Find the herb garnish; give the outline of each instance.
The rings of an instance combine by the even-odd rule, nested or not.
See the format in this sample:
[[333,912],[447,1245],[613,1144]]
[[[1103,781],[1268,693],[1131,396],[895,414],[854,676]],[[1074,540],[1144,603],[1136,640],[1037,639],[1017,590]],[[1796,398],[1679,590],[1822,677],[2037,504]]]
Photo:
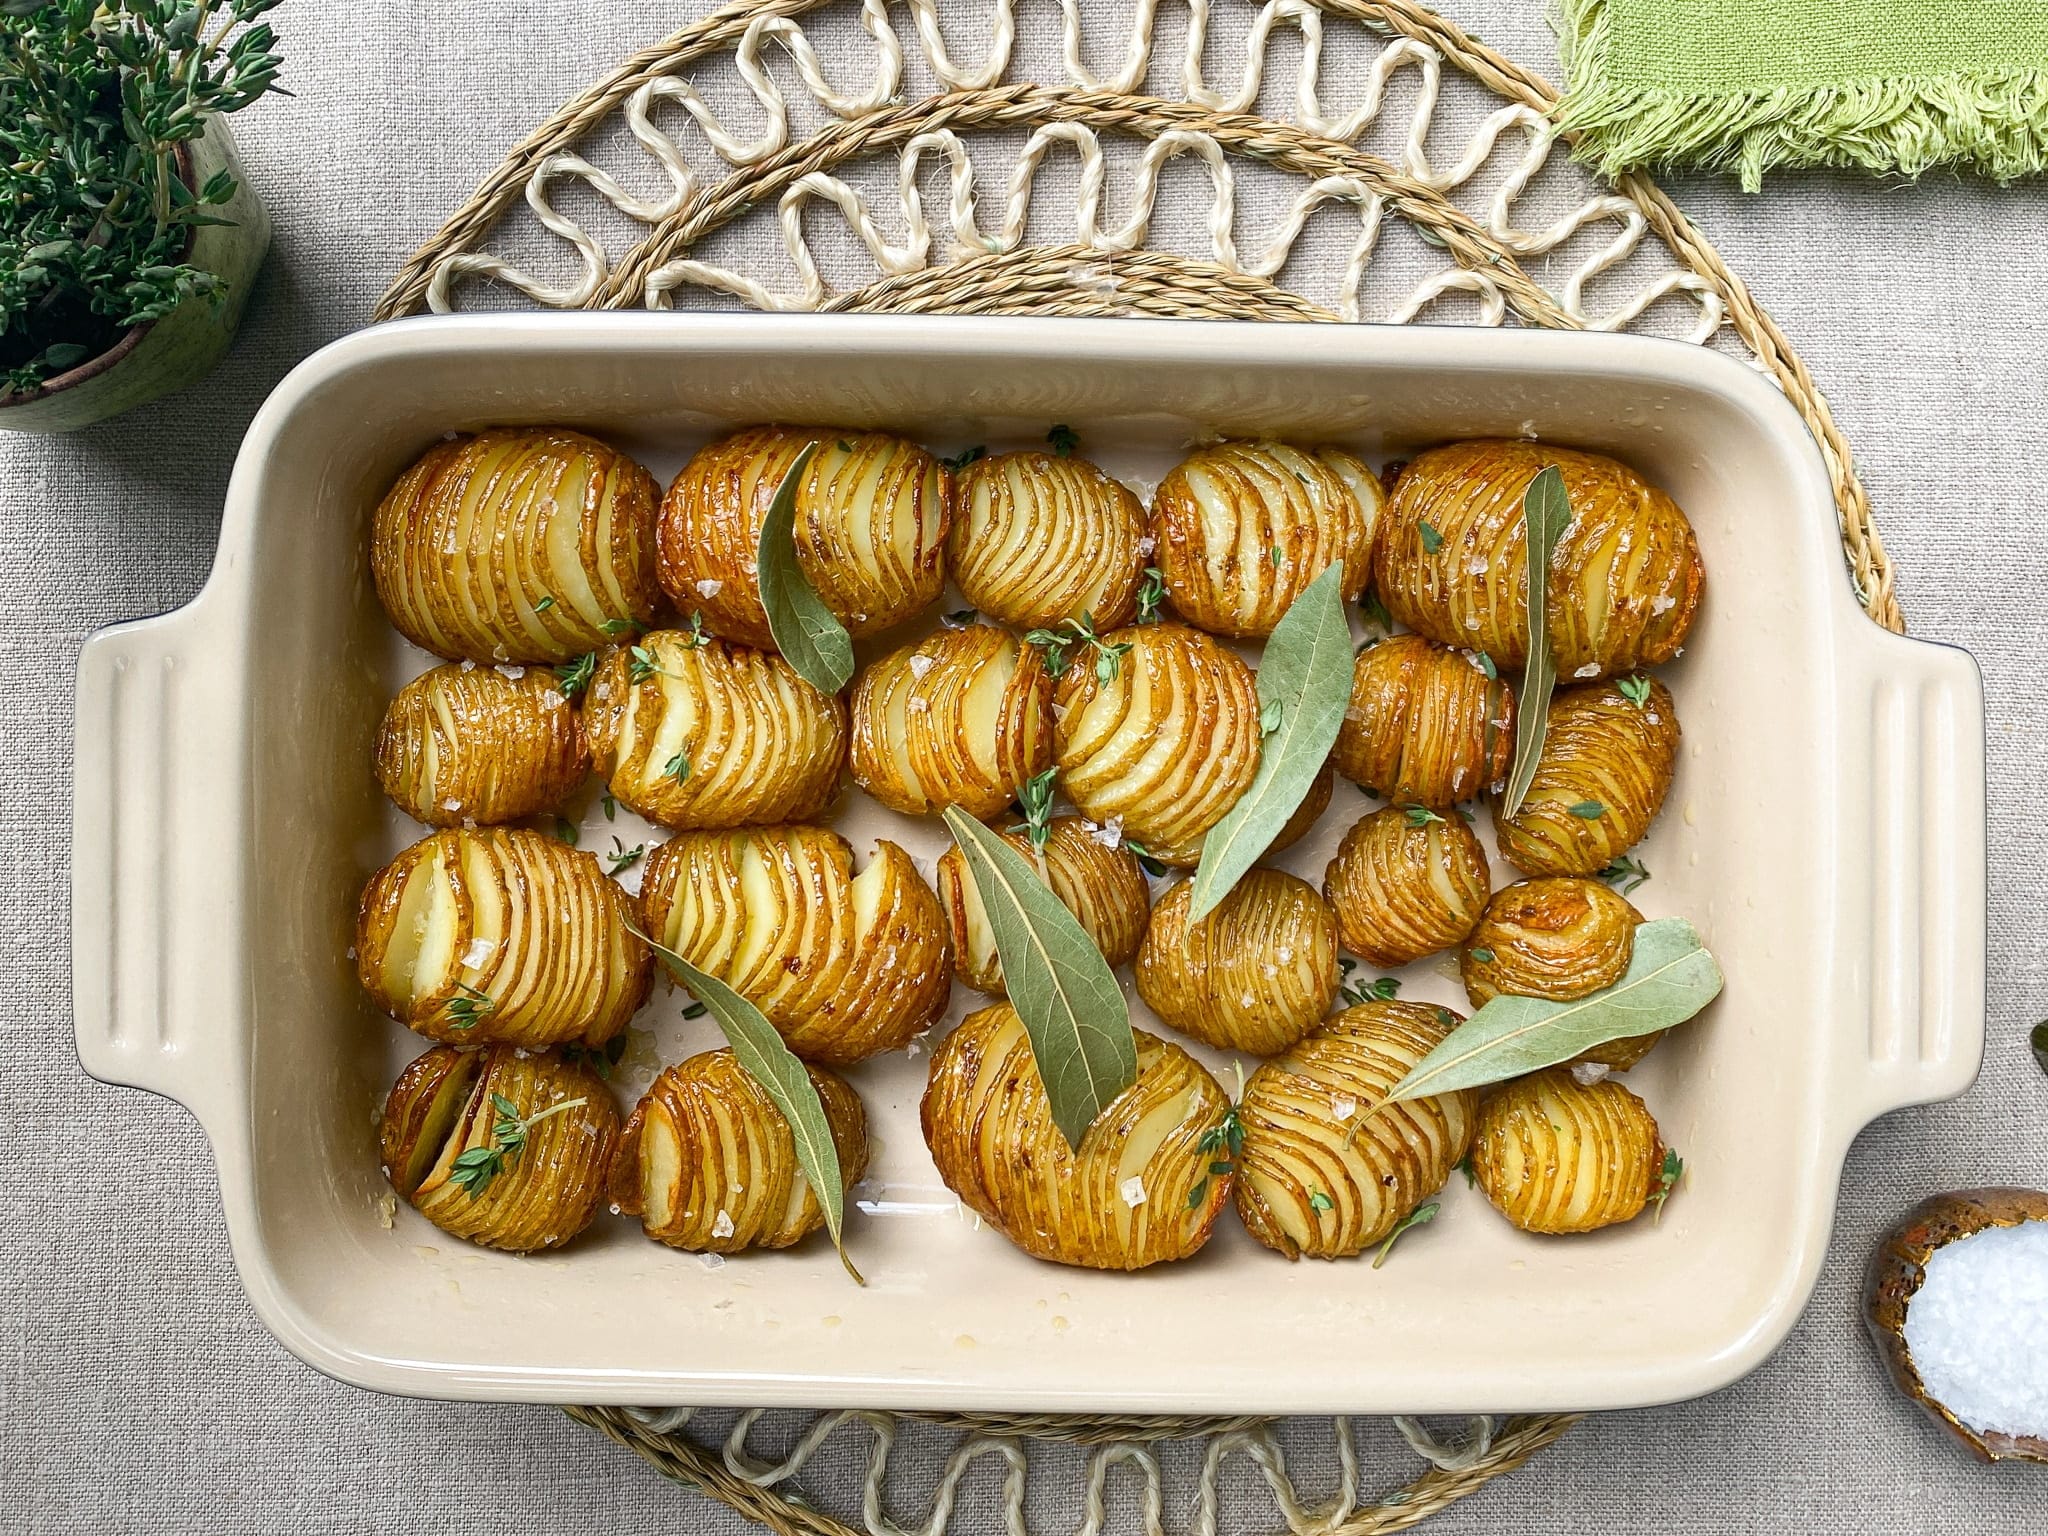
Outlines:
[[580,834],[576,824],[564,817],[558,815],[553,818],[553,831],[556,838],[573,848],[578,845]]
[[1349,1004],[1361,1004],[1371,1001],[1387,1001],[1397,997],[1401,987],[1401,981],[1395,977],[1382,975],[1368,982],[1352,982],[1349,977],[1358,963],[1350,957],[1340,957],[1340,965],[1343,978],[1340,994]]
[[647,647],[635,643],[629,650],[628,663],[629,681],[635,685],[642,684],[657,675],[672,675],[659,662]]
[[1382,1267],[1399,1238],[1410,1228],[1427,1224],[1435,1219],[1440,1210],[1440,1202],[1430,1201],[1418,1207],[1396,1224],[1378,1250],[1372,1264],[1374,1270]]
[[1510,817],[1520,810],[1534,779],[1546,733],[1549,704],[1556,682],[1555,660],[1549,638],[1547,579],[1556,543],[1571,520],[1571,509],[1560,469],[1548,465],[1532,479],[1523,500],[1525,530],[1527,651],[1516,713],[1516,741],[1509,781],[1499,804],[1499,814]]
[[1652,1225],[1660,1223],[1665,1203],[1684,1171],[1684,1161],[1675,1150],[1667,1149],[1660,1168],[1657,1187],[1647,1200],[1657,1208]]
[[941,458],[940,462],[951,472],[957,473],[969,465],[986,457],[987,451],[985,445],[974,445],[953,456]]
[[708,1011],[706,1005],[701,1002],[693,1001],[685,1006],[682,1011],[682,1017],[686,1020],[693,1020],[703,1017]]
[[1018,785],[1017,797],[1023,816],[1022,829],[1034,850],[1042,854],[1050,837],[1051,811],[1058,771],[1056,765]]
[[554,595],[546,594],[534,605],[534,611],[536,615],[547,611],[556,605],[556,599]]
[[1433,554],[1437,552],[1444,541],[1443,534],[1426,520],[1420,520],[1417,525],[1419,535],[1426,553]]
[[1311,1191],[1309,1204],[1312,1210],[1319,1213],[1328,1211],[1334,1208],[1334,1202],[1329,1195],[1319,1189]]
[[1126,836],[1122,840],[1122,845],[1136,857],[1146,874],[1156,877],[1163,877],[1169,872],[1170,866],[1150,852],[1142,843]]
[[1106,686],[1118,676],[1121,658],[1132,649],[1132,642],[1108,642],[1097,633],[1092,612],[1087,612],[1078,619],[1070,618],[1051,628],[1036,628],[1024,635],[1025,643],[1040,650],[1049,676],[1056,681],[1063,675],[1070,661],[1069,650],[1078,643],[1096,652],[1095,674],[1098,684]]
[[701,610],[693,610],[687,629],[683,632],[682,647],[686,650],[701,648],[709,643],[710,637],[705,634],[703,626],[704,622]]
[[1650,878],[1650,872],[1645,865],[1633,857],[1624,855],[1615,859],[1597,873],[1597,878],[1617,887],[1621,894],[1627,895],[1632,893]]
[[1584,820],[1597,820],[1605,814],[1605,806],[1598,800],[1589,799],[1577,802],[1568,807],[1569,814]]
[[1454,1166],[1455,1170],[1463,1173],[1467,1181],[1468,1188],[1476,1188],[1478,1182],[1471,1161],[1471,1156],[1468,1151]]
[[1236,1106],[1227,1109],[1221,1121],[1204,1133],[1197,1143],[1197,1150],[1212,1157],[1205,1176],[1191,1187],[1187,1203],[1189,1210],[1198,1208],[1205,1200],[1210,1176],[1222,1176],[1234,1173],[1242,1153],[1245,1134]]
[[1400,807],[1410,826],[1416,828],[1421,828],[1433,823],[1440,823],[1446,820],[1443,816],[1426,807],[1417,804]]
[[562,692],[567,699],[575,699],[585,691],[592,680],[597,659],[595,651],[581,655],[570,662],[553,668]]
[[1492,964],[1496,958],[1494,951],[1484,947],[1474,947],[1467,952],[1470,958],[1481,964]]
[[1160,622],[1162,616],[1161,609],[1166,590],[1163,573],[1157,566],[1146,566],[1137,593],[1136,624],[1148,625]]
[[610,867],[608,873],[617,876],[640,861],[645,856],[646,848],[644,843],[629,849],[624,847],[620,838],[615,835],[612,839],[612,851],[604,856]]
[[1069,426],[1063,423],[1054,425],[1047,434],[1047,441],[1058,458],[1069,458],[1078,448],[1080,440],[1078,434]]
[[1271,564],[1277,569],[1284,565],[1284,555],[1280,546],[1276,545],[1269,548],[1268,554]]
[[603,792],[600,802],[607,821],[611,821],[616,818],[617,802],[613,793],[608,789]]
[[451,1166],[449,1182],[465,1189],[472,1199],[478,1197],[512,1159],[522,1151],[533,1128],[549,1118],[586,1104],[588,1099],[581,1097],[557,1102],[533,1115],[522,1117],[519,1106],[500,1093],[492,1092],[491,1099],[495,1114],[491,1140],[488,1145],[468,1149],[458,1155]]
[[951,630],[959,630],[974,626],[979,620],[979,611],[971,607],[944,614],[941,619],[942,627]]
[[601,1078],[608,1080],[622,1058],[628,1043],[628,1032],[622,1029],[601,1047],[567,1045],[560,1048],[561,1057],[568,1062],[587,1066]]
[[1649,676],[1638,674],[1619,679],[1616,686],[1628,701],[1639,709],[1645,708],[1652,686]]
[[801,568],[795,545],[795,515],[799,487],[818,446],[813,441],[798,453],[778,488],[763,521],[757,545],[757,579],[770,634],[782,656],[803,680],[822,693],[835,694],[852,678],[854,667],[852,641],[846,629],[820,598]]
[[627,618],[614,618],[601,621],[600,628],[607,636],[615,639],[625,634],[642,632],[648,627],[643,623],[635,619]]
[[1382,637],[1392,633],[1394,622],[1383,602],[1375,592],[1367,591],[1359,597],[1358,602],[1362,615],[1369,626],[1376,628]]
[[451,1027],[464,1030],[472,1029],[497,1008],[496,1002],[489,994],[467,983],[457,981],[455,985],[459,995],[450,999],[445,1006]]
[[686,752],[678,752],[663,767],[663,778],[671,779],[679,786],[687,782],[692,772],[692,765]]

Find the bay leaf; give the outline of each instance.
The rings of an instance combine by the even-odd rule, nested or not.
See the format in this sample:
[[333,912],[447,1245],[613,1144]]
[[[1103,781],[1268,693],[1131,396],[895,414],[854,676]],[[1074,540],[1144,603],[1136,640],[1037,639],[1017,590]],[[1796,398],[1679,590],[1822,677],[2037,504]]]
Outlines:
[[823,1213],[828,1233],[849,1275],[858,1283],[865,1284],[844,1245],[844,1176],[836,1145],[823,1105],[806,1069],[759,1009],[727,984],[685,960],[681,955],[640,933],[670,972],[718,1021],[740,1067],[766,1092],[789,1126],[798,1160]]
[[1293,600],[1267,641],[1256,677],[1262,722],[1274,721],[1264,738],[1255,778],[1226,814],[1207,832],[1190,899],[1189,923],[1198,922],[1217,907],[1268,848],[1311,790],[1338,736],[1350,698],[1353,670],[1351,638],[1341,590],[1342,562],[1330,565]]
[[1010,999],[1024,1025],[1056,1126],[1075,1149],[1103,1108],[1134,1081],[1137,1073],[1136,1045],[1125,999],[1113,972],[1087,932],[1020,853],[957,806],[943,813],[992,929]]
[[1547,712],[1556,681],[1555,661],[1549,641],[1547,603],[1547,577],[1556,542],[1571,520],[1569,501],[1559,467],[1550,464],[1537,473],[1525,493],[1523,501],[1527,566],[1527,652],[1517,706],[1515,749],[1507,787],[1500,803],[1500,815],[1511,816],[1519,810],[1533,781],[1547,729]]
[[1569,1060],[1587,1050],[1616,1040],[1649,1034],[1686,1021],[1704,1009],[1722,990],[1722,973],[1691,923],[1683,918],[1662,918],[1636,926],[1629,968],[1615,984],[1579,999],[1564,1002],[1503,994],[1492,999],[1454,1029],[1393,1088],[1380,1107],[1412,1099],[1501,1082]]
[[795,508],[799,487],[819,445],[812,441],[798,455],[777,490],[762,525],[757,551],[757,579],[770,633],[780,654],[805,681],[822,693],[838,693],[852,677],[855,666],[851,636],[809,583],[799,564],[794,539]]

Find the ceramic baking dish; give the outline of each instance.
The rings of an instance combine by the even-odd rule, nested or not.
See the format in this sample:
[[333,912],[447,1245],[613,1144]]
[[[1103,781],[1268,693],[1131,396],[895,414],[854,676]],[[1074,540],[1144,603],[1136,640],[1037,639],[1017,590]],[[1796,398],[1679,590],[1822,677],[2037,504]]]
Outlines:
[[[234,1255],[258,1313],[294,1353],[341,1379],[433,1396],[599,1402],[1224,1412],[1606,1409],[1676,1399],[1716,1389],[1756,1365],[1790,1328],[1822,1265],[1846,1146],[1872,1116],[1961,1091],[1981,1058],[1985,905],[1982,690],[1968,655],[1884,633],[1854,603],[1822,462],[1792,409],[1757,373],[1698,348],[1629,338],[1540,332],[1105,320],[605,315],[420,320],[381,327],[330,346],[289,375],[253,422],[233,473],[214,575],[189,608],[95,636],[80,660],[73,889],[76,1032],[88,1071],[189,1105],[213,1141]],[[708,1266],[611,1219],[564,1254],[518,1259],[466,1247],[389,1203],[374,1144],[372,1107],[417,1042],[367,1006],[349,960],[353,906],[365,876],[410,837],[368,774],[370,738],[388,695],[425,661],[392,636],[370,591],[365,544],[370,509],[398,470],[443,433],[493,423],[567,423],[610,436],[668,476],[695,445],[726,425],[774,419],[899,427],[940,448],[1031,441],[1065,421],[1105,465],[1146,489],[1194,436],[1215,432],[1343,441],[1379,458],[1450,436],[1520,433],[1621,454],[1670,490],[1693,517],[1710,574],[1708,607],[1671,681],[1686,732],[1677,784],[1641,856],[1655,875],[1636,897],[1647,913],[1694,918],[1727,971],[1726,996],[1631,1075],[1690,1168],[1663,1218],[1571,1240],[1517,1234],[1454,1175],[1438,1222],[1409,1236],[1389,1264],[1287,1262],[1255,1246],[1229,1215],[1198,1259],[1131,1277],[1038,1264],[964,1216],[936,1179],[915,1125],[926,1060],[897,1055],[856,1070],[880,1143],[850,1228],[867,1287],[853,1287],[825,1243]],[[841,820],[861,855],[885,831],[930,866],[943,834],[868,807]],[[1337,836],[1369,803],[1342,783],[1333,811],[1281,862],[1317,881]],[[670,1058],[715,1039],[664,998],[650,1007],[653,1049]],[[1463,1005],[1455,979],[1423,961],[1403,995]],[[585,847],[618,831],[588,810]]]

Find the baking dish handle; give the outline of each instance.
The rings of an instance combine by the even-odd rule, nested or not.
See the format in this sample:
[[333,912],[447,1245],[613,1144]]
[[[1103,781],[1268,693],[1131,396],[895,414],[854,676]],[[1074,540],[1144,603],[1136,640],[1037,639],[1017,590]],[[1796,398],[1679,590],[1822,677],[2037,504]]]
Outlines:
[[1839,828],[1845,932],[1867,925],[1869,970],[1842,978],[1861,1005],[1847,1014],[1864,1025],[1862,1037],[1848,1042],[1851,1072],[1864,1088],[1853,1131],[1886,1111],[1954,1096],[1970,1086],[1982,1061],[1985,1009],[1986,825],[1984,701],[1981,677],[1973,657],[1959,648],[1908,639],[1859,621],[1843,687],[1841,782],[1869,775],[1868,821],[1860,815],[1859,796],[1844,796]]
[[240,669],[203,596],[193,605],[161,617],[115,626],[89,638],[80,655],[76,700],[72,872],[73,1011],[80,1062],[94,1078],[160,1093],[185,1104],[216,1139],[240,1093],[233,1041],[239,1025],[231,977],[218,958],[234,949],[223,937],[240,931],[240,765],[229,748]]

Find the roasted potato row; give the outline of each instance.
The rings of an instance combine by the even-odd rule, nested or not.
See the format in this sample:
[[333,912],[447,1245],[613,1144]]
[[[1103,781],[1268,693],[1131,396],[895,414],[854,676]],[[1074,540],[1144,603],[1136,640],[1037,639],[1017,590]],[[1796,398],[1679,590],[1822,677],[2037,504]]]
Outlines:
[[504,1043],[532,1050],[565,1043],[600,1045],[617,1033],[646,999],[651,985],[652,954],[630,929],[637,920],[630,897],[607,875],[596,857],[534,831],[494,828],[440,831],[410,846],[372,877],[359,902],[355,958],[362,983],[381,1010],[431,1040],[469,1045]]
[[662,604],[655,563],[655,511],[660,489],[645,468],[597,440],[563,428],[495,429],[438,443],[402,474],[377,507],[372,521],[371,566],[375,591],[396,628],[412,643],[449,659],[517,663],[558,663],[595,649],[628,624],[651,625]]
[[1437,645],[1417,635],[1400,634],[1366,648],[1355,658],[1352,696],[1331,757],[1336,770],[1372,792],[1403,805],[1418,805],[1441,811],[1505,779],[1513,760],[1515,699],[1505,683],[1488,675],[1469,655]]
[[1322,1020],[1337,995],[1340,980],[1337,918],[1311,885],[1283,871],[1255,867],[1200,923],[1189,923],[1193,881],[1179,882],[1155,907],[1135,964],[1135,981],[1140,996],[1164,1023],[1211,1046],[1268,1055],[1288,1048]]
[[373,752],[375,773],[386,795],[412,818],[436,827],[507,822],[555,809],[589,776],[590,762],[576,709],[562,691],[554,672],[543,668],[496,668],[467,663],[438,666],[409,682],[392,701],[380,726]]
[[[1035,850],[1022,830],[999,833],[1018,852],[1038,864],[1049,887],[1076,918],[1113,969],[1134,959],[1144,934],[1150,905],[1149,887],[1138,859],[1122,843],[1075,817],[1053,817],[1043,851]],[[1004,994],[1003,966],[986,913],[958,846],[952,847],[938,860],[936,879],[940,904],[949,924],[955,973],[962,983],[986,994]]]
[[1248,788],[1258,769],[1262,737],[1254,673],[1236,654],[1197,629],[1171,622],[1113,630],[1100,640],[1114,657],[1113,672],[1104,682],[1096,655],[1069,661],[1058,681],[1053,708],[1057,760],[1065,793],[1084,814],[1100,824],[1116,824],[1154,858],[1183,867],[1199,862],[1203,836]]
[[1342,591],[1346,602],[1356,599],[1369,578],[1384,495],[1374,470],[1353,454],[1338,448],[1303,449],[1271,441],[1220,443],[1198,449],[1166,475],[1155,493],[1151,521],[1157,562],[1174,609],[1189,622],[1212,633],[1237,637],[1268,636],[1299,593],[1332,563],[1344,564]]
[[1554,548],[1545,595],[1551,651],[1561,678],[1607,677],[1673,659],[1687,637],[1704,595],[1705,576],[1693,529],[1676,503],[1630,468],[1602,456],[1518,440],[1463,442],[1425,452],[1403,468],[1390,499],[1376,559],[1376,588],[1394,619],[1438,643],[1478,649],[1503,666],[1521,666],[1528,652],[1524,492],[1542,468],[1555,463],[1562,473],[1573,517]]
[[1145,535],[1145,511],[1133,492],[1086,460],[1026,449],[979,460],[958,471],[954,519],[947,543],[947,563],[958,590],[981,613],[1022,630],[1085,618],[1104,630],[1132,620],[1143,561],[1139,546]]
[[[824,1224],[824,1213],[797,1156],[789,1124],[768,1093],[741,1067],[730,1048],[697,1054],[659,1073],[626,1122],[610,1181],[611,1202],[619,1212],[639,1217],[648,1236],[671,1247],[697,1252],[735,1253],[751,1248],[787,1248]],[[853,1088],[828,1071],[806,1067],[830,1127],[845,1189],[863,1178],[870,1154],[865,1108]]]
[[935,1050],[921,1109],[922,1130],[940,1175],[965,1205],[1035,1257],[1081,1267],[1126,1271],[1187,1257],[1202,1247],[1229,1195],[1231,1175],[1211,1167],[1228,1156],[1223,1133],[1230,1100],[1209,1073],[1180,1047],[1138,1030],[1138,1074],[1131,1086],[1107,1105],[1075,1151],[1055,1124],[1022,1021],[1006,1002],[971,1013]]
[[837,794],[846,750],[846,711],[840,699],[812,688],[778,655],[678,631],[661,631],[609,653],[598,663],[584,699],[583,724],[595,766],[619,802],[657,824],[676,829],[761,825],[815,818]]
[[1531,875],[1593,875],[1641,841],[1660,810],[1675,772],[1681,730],[1671,696],[1662,683],[1651,678],[1643,704],[1638,705],[1614,684],[1590,684],[1559,691],[1551,700],[1546,733],[1531,786],[1519,811],[1511,817],[1494,816],[1499,850],[1513,865]]
[[794,531],[798,566],[825,604],[855,637],[880,632],[913,617],[938,599],[944,584],[943,554],[952,496],[948,472],[926,449],[890,433],[757,425],[712,442],[692,457],[660,503],[658,544],[660,581],[682,612],[699,610],[714,634],[763,649],[773,645],[760,593],[757,564],[761,527],[777,490],[807,443],[819,445],[798,491]]
[[943,629],[878,659],[863,671],[853,693],[851,767],[856,782],[881,804],[908,815],[935,814],[954,804],[980,819],[996,815],[1015,799],[1020,786],[1050,765],[1052,756],[1052,686],[1039,653],[999,627],[977,623],[958,629]]
[[644,870],[640,898],[647,934],[744,995],[762,1011],[795,1053],[811,1061],[844,1066],[883,1051],[899,1049],[942,1016],[950,996],[950,946],[945,914],[902,848],[880,841],[865,871],[854,875],[852,846],[837,833],[819,827],[782,826],[743,831],[682,832],[651,852]]
[[1419,815],[1401,807],[1387,807],[1361,818],[1345,834],[1325,871],[1324,896],[1336,914],[1340,947],[1381,968],[1399,967],[1462,942],[1479,920],[1490,892],[1490,871],[1483,845],[1460,816]]
[[1483,1102],[1469,1162],[1478,1186],[1509,1221],[1524,1231],[1552,1234],[1580,1233],[1633,1219],[1657,1187],[1665,1150],[1655,1121],[1641,1098],[1611,1078],[1581,1085],[1567,1067],[1554,1067],[1517,1079],[1490,1094]]
[[1480,1096],[1472,1089],[1403,1102],[1365,1118],[1459,1021],[1445,1009],[1397,1001],[1373,1001],[1345,1009],[1251,1076],[1238,1111],[1244,1137],[1235,1194],[1238,1212],[1256,1240],[1291,1258],[1345,1258],[1385,1239],[1406,1216],[1441,1188],[1472,1143]]
[[465,1240],[515,1253],[563,1245],[587,1228],[605,1194],[620,1130],[618,1111],[603,1081],[589,1068],[552,1053],[537,1054],[498,1043],[476,1051],[438,1045],[411,1063],[394,1083],[382,1114],[380,1148],[384,1170],[394,1189],[440,1229]]
[[[1476,1008],[1502,994],[1566,1001],[1585,996],[1619,982],[1632,958],[1634,930],[1644,919],[1631,903],[1599,881],[1581,877],[1525,879],[1494,894],[1461,955],[1461,973],[1470,1000]],[[1581,1053],[1573,1062],[1596,1063],[1623,1072],[1641,1060],[1664,1034],[1660,1032],[1615,1040]]]

